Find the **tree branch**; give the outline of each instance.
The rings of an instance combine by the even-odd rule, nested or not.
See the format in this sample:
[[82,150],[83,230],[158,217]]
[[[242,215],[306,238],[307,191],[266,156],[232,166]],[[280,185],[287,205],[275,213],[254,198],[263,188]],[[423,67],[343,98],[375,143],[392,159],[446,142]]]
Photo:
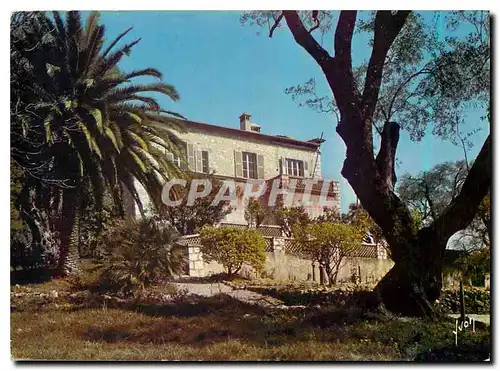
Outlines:
[[394,185],[397,179],[395,173],[395,158],[399,137],[400,125],[394,122],[385,122],[381,135],[381,144],[380,149],[375,161],[378,172],[382,180],[391,192],[394,190]]
[[423,187],[424,185],[424,193],[425,199],[426,199],[429,206],[431,217],[432,215],[433,220],[435,220],[437,219],[437,215],[435,209],[434,204],[430,196],[428,183],[424,182]]
[[269,32],[269,38],[272,38],[273,34],[275,30],[279,25],[284,16],[284,15],[283,11],[279,16],[279,17],[273,20],[275,21]]
[[345,69],[349,69],[352,77],[352,39],[357,15],[357,11],[341,11],[335,33],[334,44],[335,58],[338,62],[340,67]]
[[429,228],[434,229],[437,235],[441,240],[446,241],[455,233],[466,228],[473,220],[482,201],[487,194],[491,187],[491,140],[489,135],[486,140],[471,168],[458,196],[451,202],[442,214]]
[[362,97],[362,108],[363,118],[371,121],[378,98],[382,77],[383,68],[387,54],[393,42],[401,30],[410,12],[408,11],[399,11],[394,15],[389,11],[378,11],[375,18],[374,40],[372,52],[367,70],[364,89]]
[[326,62],[331,60],[332,58],[328,53],[314,38],[307,30],[304,26],[297,12],[295,11],[283,11],[283,14],[286,20],[288,26],[296,42],[306,50],[317,62],[320,66],[324,66]]

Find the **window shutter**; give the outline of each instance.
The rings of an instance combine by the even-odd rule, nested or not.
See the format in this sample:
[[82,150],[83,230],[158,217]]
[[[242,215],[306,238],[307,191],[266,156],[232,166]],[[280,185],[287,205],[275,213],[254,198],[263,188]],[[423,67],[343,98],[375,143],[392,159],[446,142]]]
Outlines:
[[264,179],[264,159],[263,155],[257,155],[257,178],[260,179]]
[[207,151],[208,163],[208,172],[216,171],[215,164],[213,164],[211,163],[212,149],[208,149]]
[[190,171],[191,170],[196,170],[195,167],[195,156],[193,146],[193,144],[189,143],[187,145],[187,158]]
[[243,177],[242,158],[242,152],[238,151],[234,151],[235,165],[235,176],[239,178],[241,178]]
[[195,151],[196,157],[196,164],[195,171],[197,172],[201,172],[203,171],[202,160],[202,152],[201,150],[197,150]]
[[281,165],[281,174],[285,175],[288,174],[288,171],[286,159],[287,158],[281,157],[280,161]]
[[304,169],[304,176],[305,178],[309,177],[309,169],[308,171],[309,167],[309,163],[308,161],[304,161],[303,163]]

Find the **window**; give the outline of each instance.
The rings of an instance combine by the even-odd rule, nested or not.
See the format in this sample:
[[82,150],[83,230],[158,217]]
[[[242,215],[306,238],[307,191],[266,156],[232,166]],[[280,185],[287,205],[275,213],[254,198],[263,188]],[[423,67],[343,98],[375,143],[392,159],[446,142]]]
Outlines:
[[178,146],[180,149],[180,153],[168,153],[167,155],[168,157],[175,165],[184,170],[187,169],[187,147],[186,143],[182,142],[177,139],[175,139],[174,144]]
[[245,178],[253,179],[257,179],[257,162],[256,155],[255,153],[243,152],[242,154],[243,176]]
[[209,173],[209,162],[208,151],[204,151],[201,151],[202,159],[201,158],[202,164],[202,166],[201,171],[204,173]]
[[303,161],[299,160],[291,159],[286,159],[287,172],[289,176],[304,177],[304,165]]
[[178,155],[174,153],[173,156],[173,163],[179,167],[180,169],[181,165],[181,159]]

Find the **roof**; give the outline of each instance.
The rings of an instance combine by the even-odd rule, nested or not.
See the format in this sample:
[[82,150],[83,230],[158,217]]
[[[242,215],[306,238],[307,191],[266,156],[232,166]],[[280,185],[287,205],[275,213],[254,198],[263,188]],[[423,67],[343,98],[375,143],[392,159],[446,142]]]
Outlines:
[[319,140],[316,138],[309,141],[303,141],[284,136],[263,134],[259,132],[247,131],[239,129],[214,125],[210,124],[186,120],[183,124],[188,128],[194,128],[199,130],[242,136],[261,141],[267,141],[271,143],[286,146],[299,147],[316,151],[320,145],[324,140]]

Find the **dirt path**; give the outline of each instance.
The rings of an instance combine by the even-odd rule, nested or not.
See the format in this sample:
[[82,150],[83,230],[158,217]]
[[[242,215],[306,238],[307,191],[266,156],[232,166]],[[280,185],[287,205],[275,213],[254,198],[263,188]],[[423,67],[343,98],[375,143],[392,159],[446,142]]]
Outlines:
[[275,298],[244,289],[235,289],[223,283],[214,282],[216,283],[172,283],[180,290],[185,290],[191,294],[208,297],[220,294],[226,294],[238,300],[251,304],[272,308],[290,308],[292,307],[285,306],[283,302]]

